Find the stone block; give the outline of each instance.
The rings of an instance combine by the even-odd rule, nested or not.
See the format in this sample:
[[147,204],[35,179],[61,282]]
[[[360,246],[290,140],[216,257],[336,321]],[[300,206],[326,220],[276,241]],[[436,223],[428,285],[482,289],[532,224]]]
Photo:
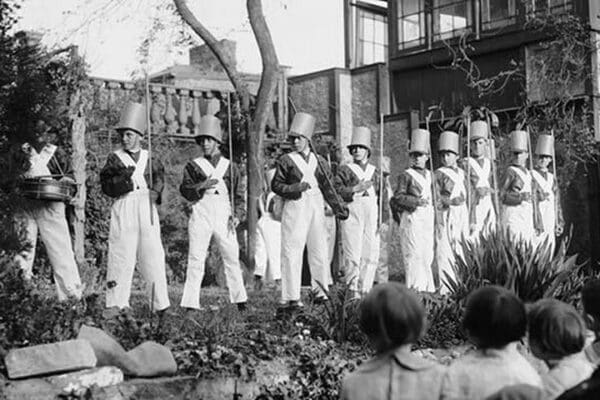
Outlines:
[[68,393],[80,393],[91,387],[105,387],[119,384],[124,381],[124,377],[123,373],[119,368],[113,367],[100,367],[49,377],[47,380],[62,391]]
[[8,373],[9,378],[13,379],[74,371],[82,369],[95,367],[97,361],[92,348],[89,342],[84,340],[70,340],[54,343],[34,346],[10,350],[5,359],[5,363]]

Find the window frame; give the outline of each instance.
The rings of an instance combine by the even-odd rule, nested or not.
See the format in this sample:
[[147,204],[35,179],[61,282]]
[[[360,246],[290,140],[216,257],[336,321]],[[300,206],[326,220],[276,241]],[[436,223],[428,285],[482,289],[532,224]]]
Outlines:
[[[356,61],[356,65],[359,66],[367,65],[380,62],[387,62],[388,58],[389,50],[388,23],[388,19],[387,15],[380,14],[375,12],[357,7],[356,22],[356,48],[357,54]],[[384,26],[383,33],[383,43],[379,43],[375,41],[375,30],[373,30],[372,37],[370,40],[365,39],[364,32],[364,20],[368,20],[374,25],[373,21],[377,21],[382,22]],[[371,47],[373,62],[365,62],[365,44]],[[378,47],[383,47],[383,59],[379,61],[375,61],[375,49]]]
[[[426,45],[427,41],[427,11],[426,0],[415,0],[418,2],[417,7],[417,11],[406,14],[402,14],[403,10],[403,2],[408,0],[395,0],[397,13],[397,27],[396,32],[397,44],[396,51],[402,51],[418,49]],[[404,22],[408,17],[412,17],[417,16],[418,20],[417,25],[418,23],[419,34],[417,38],[408,41],[404,41]]]
[[[473,14],[473,0],[454,0],[449,3],[435,6],[435,2],[441,2],[444,0],[432,0],[433,5],[431,9],[431,19],[432,25],[431,29],[433,42],[440,42],[446,40],[450,40],[454,38],[459,37],[466,32],[472,31],[474,21]],[[441,22],[438,17],[442,16],[439,10],[452,7],[462,4],[465,6],[466,14],[465,18],[466,22],[465,27],[442,32],[441,29]],[[437,16],[436,14],[436,10],[438,10]]]
[[[508,0],[508,17],[503,18],[499,19],[492,19],[490,13],[491,8],[490,4],[495,0],[480,0],[481,18],[481,31],[488,31],[515,25],[517,22],[518,9],[517,4],[518,0]],[[488,11],[486,16],[485,10]]]

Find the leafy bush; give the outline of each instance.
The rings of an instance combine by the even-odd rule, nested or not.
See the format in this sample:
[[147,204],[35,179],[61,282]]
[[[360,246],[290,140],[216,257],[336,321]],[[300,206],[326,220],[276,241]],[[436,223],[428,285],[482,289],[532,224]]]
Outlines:
[[425,307],[427,319],[427,330],[423,338],[418,341],[416,347],[423,348],[449,348],[465,342],[466,338],[461,328],[462,310],[461,305],[448,296],[442,295],[435,293],[420,293],[421,298]]
[[515,242],[506,230],[499,230],[486,237],[481,236],[478,242],[462,241],[463,258],[458,256],[453,267],[456,277],[446,276],[451,298],[461,303],[470,292],[480,287],[493,284],[503,286],[513,291],[525,302],[532,302],[544,297],[554,297],[569,303],[574,303],[584,281],[583,270],[584,264],[577,264],[577,255],[567,256],[567,250],[568,240],[563,240],[560,244],[556,253],[552,253],[548,247],[539,248],[526,241]]
[[358,326],[360,301],[352,298],[353,294],[348,283],[339,283],[330,287],[327,298],[321,305],[314,305],[314,297],[311,299],[308,307],[300,316],[300,320],[306,324],[309,328],[313,337],[321,338],[335,341],[339,343],[350,342],[358,344],[365,344],[365,337],[360,330]]
[[362,349],[349,348],[344,352],[332,341],[307,341],[301,346],[301,351],[292,362],[292,370],[289,381],[284,383],[261,388],[261,395],[256,398],[265,400],[272,399],[280,400],[295,399],[339,399],[342,380],[348,373],[353,371],[367,355]]

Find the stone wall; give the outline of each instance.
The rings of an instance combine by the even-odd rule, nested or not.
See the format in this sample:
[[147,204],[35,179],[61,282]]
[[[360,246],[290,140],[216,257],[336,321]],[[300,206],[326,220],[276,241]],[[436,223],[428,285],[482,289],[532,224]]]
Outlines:
[[316,124],[315,128],[316,132],[332,136],[332,121],[330,109],[336,107],[330,94],[334,90],[333,83],[333,76],[332,71],[328,70],[307,75],[292,77],[288,80],[288,89],[290,101],[290,119],[295,112],[306,112],[316,117]]
[[[211,72],[224,72],[224,70],[220,63],[209,48],[204,44],[191,48],[189,51],[190,65],[195,65],[201,67],[204,71]],[[218,42],[218,45],[229,58],[233,61],[233,65],[236,66],[236,42],[225,39]]]

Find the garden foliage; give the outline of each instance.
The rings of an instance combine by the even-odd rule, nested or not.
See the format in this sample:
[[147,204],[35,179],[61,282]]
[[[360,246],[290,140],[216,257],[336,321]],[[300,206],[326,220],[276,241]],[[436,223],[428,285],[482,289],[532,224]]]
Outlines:
[[577,262],[577,255],[567,255],[568,239],[563,240],[554,254],[548,246],[537,247],[529,242],[521,241],[517,242],[504,230],[498,230],[486,237],[482,236],[477,242],[463,241],[461,245],[464,256],[458,257],[453,267],[455,274],[455,278],[446,274],[445,278],[448,283],[451,298],[458,303],[462,302],[470,292],[485,285],[499,285],[513,291],[525,302],[532,302],[545,297],[554,297],[572,304],[576,302],[577,297],[585,278],[584,265]]

